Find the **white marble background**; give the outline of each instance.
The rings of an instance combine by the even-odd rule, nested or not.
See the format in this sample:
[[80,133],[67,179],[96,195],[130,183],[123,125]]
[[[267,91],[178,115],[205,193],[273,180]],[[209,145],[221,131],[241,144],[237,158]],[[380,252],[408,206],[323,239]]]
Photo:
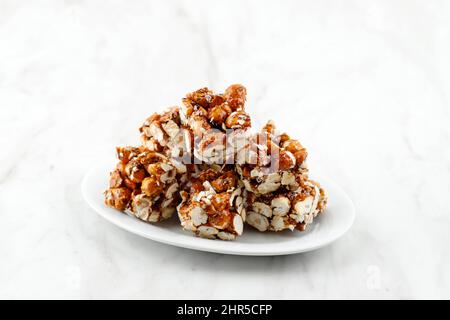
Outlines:
[[[450,192],[450,1],[78,1],[0,1],[0,298],[296,298],[450,298],[450,210],[446,202]],[[155,243],[123,231],[98,217],[83,201],[79,184],[87,169],[101,159],[112,157],[115,144],[138,143],[138,125],[155,110],[177,103],[185,92],[207,85],[220,91],[233,82],[245,83],[249,91],[248,108],[258,125],[270,117],[301,140],[310,150],[310,167],[321,166],[349,193],[358,211],[353,230],[336,243],[316,252],[283,257],[240,257],[196,252]]]

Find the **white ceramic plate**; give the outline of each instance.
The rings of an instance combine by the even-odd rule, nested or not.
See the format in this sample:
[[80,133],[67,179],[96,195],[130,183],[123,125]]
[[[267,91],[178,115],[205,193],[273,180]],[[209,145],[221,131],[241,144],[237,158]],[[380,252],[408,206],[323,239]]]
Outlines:
[[150,224],[111,208],[105,206],[103,202],[103,191],[107,188],[109,172],[114,166],[107,164],[94,168],[86,174],[82,184],[82,192],[87,203],[102,217],[123,229],[136,234],[162,243],[191,249],[225,254],[244,255],[266,256],[291,254],[309,251],[320,248],[333,242],[346,233],[352,225],[355,215],[354,207],[350,199],[340,187],[325,177],[319,175],[313,176],[327,189],[329,196],[328,207],[324,214],[318,216],[305,232],[291,231],[261,233],[246,225],[243,235],[232,241],[210,240],[195,237],[189,232],[185,231],[180,227],[176,214],[172,219],[154,224]]

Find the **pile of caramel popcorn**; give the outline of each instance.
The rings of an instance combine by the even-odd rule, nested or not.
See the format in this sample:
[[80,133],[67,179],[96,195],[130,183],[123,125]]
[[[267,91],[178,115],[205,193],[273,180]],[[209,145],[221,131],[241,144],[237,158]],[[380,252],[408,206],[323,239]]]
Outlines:
[[320,184],[308,178],[308,169],[306,164],[307,152],[300,142],[283,133],[278,132],[273,122],[269,121],[259,132],[251,132],[251,116],[245,111],[246,89],[243,85],[235,84],[228,87],[223,94],[217,94],[207,88],[203,88],[188,94],[182,99],[180,107],[172,107],[161,113],[156,113],[147,118],[139,130],[141,134],[141,145],[137,147],[116,147],[119,163],[110,175],[109,189],[104,192],[106,205],[128,213],[144,221],[155,222],[170,218],[177,212],[181,227],[200,237],[211,239],[232,240],[243,233],[245,223],[260,231],[281,231],[286,229],[304,231],[317,215],[325,210],[327,202],[326,192]]

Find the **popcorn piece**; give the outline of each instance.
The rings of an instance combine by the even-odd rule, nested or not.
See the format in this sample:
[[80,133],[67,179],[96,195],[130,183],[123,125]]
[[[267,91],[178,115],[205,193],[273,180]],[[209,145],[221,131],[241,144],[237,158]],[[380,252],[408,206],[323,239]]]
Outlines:
[[[165,147],[169,144],[170,140],[177,136],[180,130],[181,123],[180,118],[179,111],[178,107],[171,107],[161,114],[155,113],[148,118],[139,129],[142,135],[143,144],[146,145],[146,142],[150,140],[154,143],[156,143],[160,148]],[[149,148],[150,151],[154,149]]]
[[105,193],[105,204],[111,207],[113,207],[117,209],[122,211],[126,209],[131,198],[131,192],[128,188],[124,187],[120,187],[116,188],[112,188],[108,189]]
[[306,180],[296,191],[284,191],[280,189],[276,192],[261,195],[249,194],[247,198],[248,204],[247,223],[262,232],[267,231],[281,231],[287,229],[304,231],[307,225],[312,223],[314,218],[325,209],[327,200],[326,194],[324,190],[318,183],[311,180]]
[[181,123],[179,108],[177,107],[172,107],[161,113],[155,113],[145,120],[143,124],[139,129],[141,133],[141,140],[143,145],[149,150],[154,151],[161,152],[169,156],[173,149],[184,149],[186,142],[185,140],[186,136],[185,129]]
[[193,134],[191,130],[181,124],[179,107],[173,107],[160,114],[156,113],[149,117],[140,128],[141,136],[141,140],[143,144],[148,150],[162,153],[167,156],[172,164],[177,170],[178,174],[183,175],[187,172],[186,164],[193,164]]
[[238,182],[238,178],[232,167],[227,167],[196,165],[195,170],[190,179],[189,185],[186,191],[181,191],[182,202],[177,208],[182,227],[186,230],[192,231],[197,236],[210,239],[234,240],[238,236],[242,234],[244,221],[246,216],[246,192]]
[[207,116],[209,120],[213,125],[217,125],[219,126],[223,124],[228,118],[228,117],[231,113],[231,109],[227,104],[223,103],[224,104],[218,105],[213,107],[208,110],[208,114]]
[[249,115],[243,111],[236,111],[232,113],[226,118],[225,124],[226,128],[233,129],[245,129],[250,127],[251,125],[251,120]]
[[156,222],[171,217],[176,210],[176,206],[178,203],[178,197],[179,185],[177,181],[177,170],[165,155],[143,148],[123,147],[117,147],[117,153],[120,161],[116,168],[110,175],[110,187],[105,193],[105,204],[116,209],[127,212],[142,220],[150,222]]
[[239,84],[234,84],[229,86],[226,90],[224,95],[227,102],[231,109],[234,111],[241,109],[244,109],[244,106],[246,99],[247,92],[245,87]]

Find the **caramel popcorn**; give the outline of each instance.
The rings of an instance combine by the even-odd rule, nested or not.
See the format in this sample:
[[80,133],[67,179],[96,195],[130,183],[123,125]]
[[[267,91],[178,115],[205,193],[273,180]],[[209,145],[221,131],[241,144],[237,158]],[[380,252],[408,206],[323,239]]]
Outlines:
[[286,134],[280,134],[276,132],[274,122],[268,122],[261,132],[255,135],[251,138],[241,153],[237,153],[236,169],[240,176],[246,189],[250,192],[257,194],[266,194],[277,191],[279,187],[284,187],[289,190],[296,190],[299,186],[299,179],[307,178],[308,170],[306,164],[307,150],[296,140],[292,139]]
[[122,211],[126,209],[131,199],[131,190],[125,187],[118,187],[116,188],[112,188],[108,189],[105,193],[105,204],[108,206],[113,207],[117,209]]
[[170,155],[174,149],[184,149],[186,145],[185,136],[181,123],[179,111],[179,107],[172,107],[161,113],[155,113],[145,120],[143,124],[140,128],[142,144],[148,149],[152,151],[162,152]]
[[234,111],[242,109],[244,109],[244,105],[246,101],[246,97],[247,93],[245,87],[239,84],[233,84],[228,87],[225,91],[225,92],[224,96],[228,104],[231,108]]
[[110,174],[109,187],[104,193],[106,205],[128,213],[148,223],[170,218],[176,212],[183,228],[200,237],[211,239],[232,240],[243,234],[244,222],[260,231],[281,231],[286,229],[304,231],[317,215],[325,210],[327,203],[327,194],[320,184],[308,178],[307,151],[298,140],[292,139],[288,134],[277,132],[274,122],[270,121],[256,134],[250,132],[252,120],[245,109],[247,89],[238,83],[228,87],[224,93],[216,93],[205,87],[187,94],[181,101],[181,105],[169,108],[162,112],[152,114],[139,128],[142,145],[138,147],[116,147],[119,162]]
[[275,125],[271,120],[265,125],[260,133],[255,135],[250,139],[243,152],[244,158],[237,159],[236,169],[244,186],[248,192],[248,206],[247,223],[260,231],[279,231],[287,229],[304,231],[307,225],[312,223],[314,217],[325,209],[327,201],[327,197],[323,188],[317,183],[308,179],[308,169],[305,162],[307,155],[307,151],[298,140],[293,139],[285,133],[281,134],[277,133]]
[[227,88],[224,94],[216,94],[207,88],[203,88],[188,94],[182,101],[180,112],[181,123],[191,130],[196,138],[194,142],[194,153],[197,158],[206,163],[212,164],[217,163],[223,163],[227,160],[226,146],[226,141],[229,135],[237,131],[244,133],[251,127],[251,120],[249,115],[245,112],[244,107],[246,96],[246,89],[241,85],[236,84]]
[[182,201],[178,208],[178,215],[180,219],[182,227],[186,230],[192,231],[195,235],[205,238],[218,238],[224,240],[233,240],[242,234],[246,213],[245,205],[246,201],[246,192],[239,183],[238,178],[232,167],[222,168],[218,166],[207,167],[203,166],[196,166],[195,171],[192,175],[188,189],[181,192]]
[[140,219],[150,222],[156,222],[170,217],[176,210],[178,198],[179,185],[177,179],[177,170],[165,155],[147,149],[143,147],[139,148],[129,147],[117,147],[117,154],[120,161],[115,169],[110,175],[110,187],[105,193],[105,204],[122,211],[126,211]]
[[310,180],[305,180],[295,191],[291,191],[281,188],[274,192],[265,194],[257,195],[253,193],[249,193],[247,200],[248,209],[247,218],[247,223],[261,232],[268,231],[281,231],[287,229],[304,231],[307,225],[311,224],[313,220],[319,213],[323,212],[326,206],[327,197],[323,188],[317,183]]

